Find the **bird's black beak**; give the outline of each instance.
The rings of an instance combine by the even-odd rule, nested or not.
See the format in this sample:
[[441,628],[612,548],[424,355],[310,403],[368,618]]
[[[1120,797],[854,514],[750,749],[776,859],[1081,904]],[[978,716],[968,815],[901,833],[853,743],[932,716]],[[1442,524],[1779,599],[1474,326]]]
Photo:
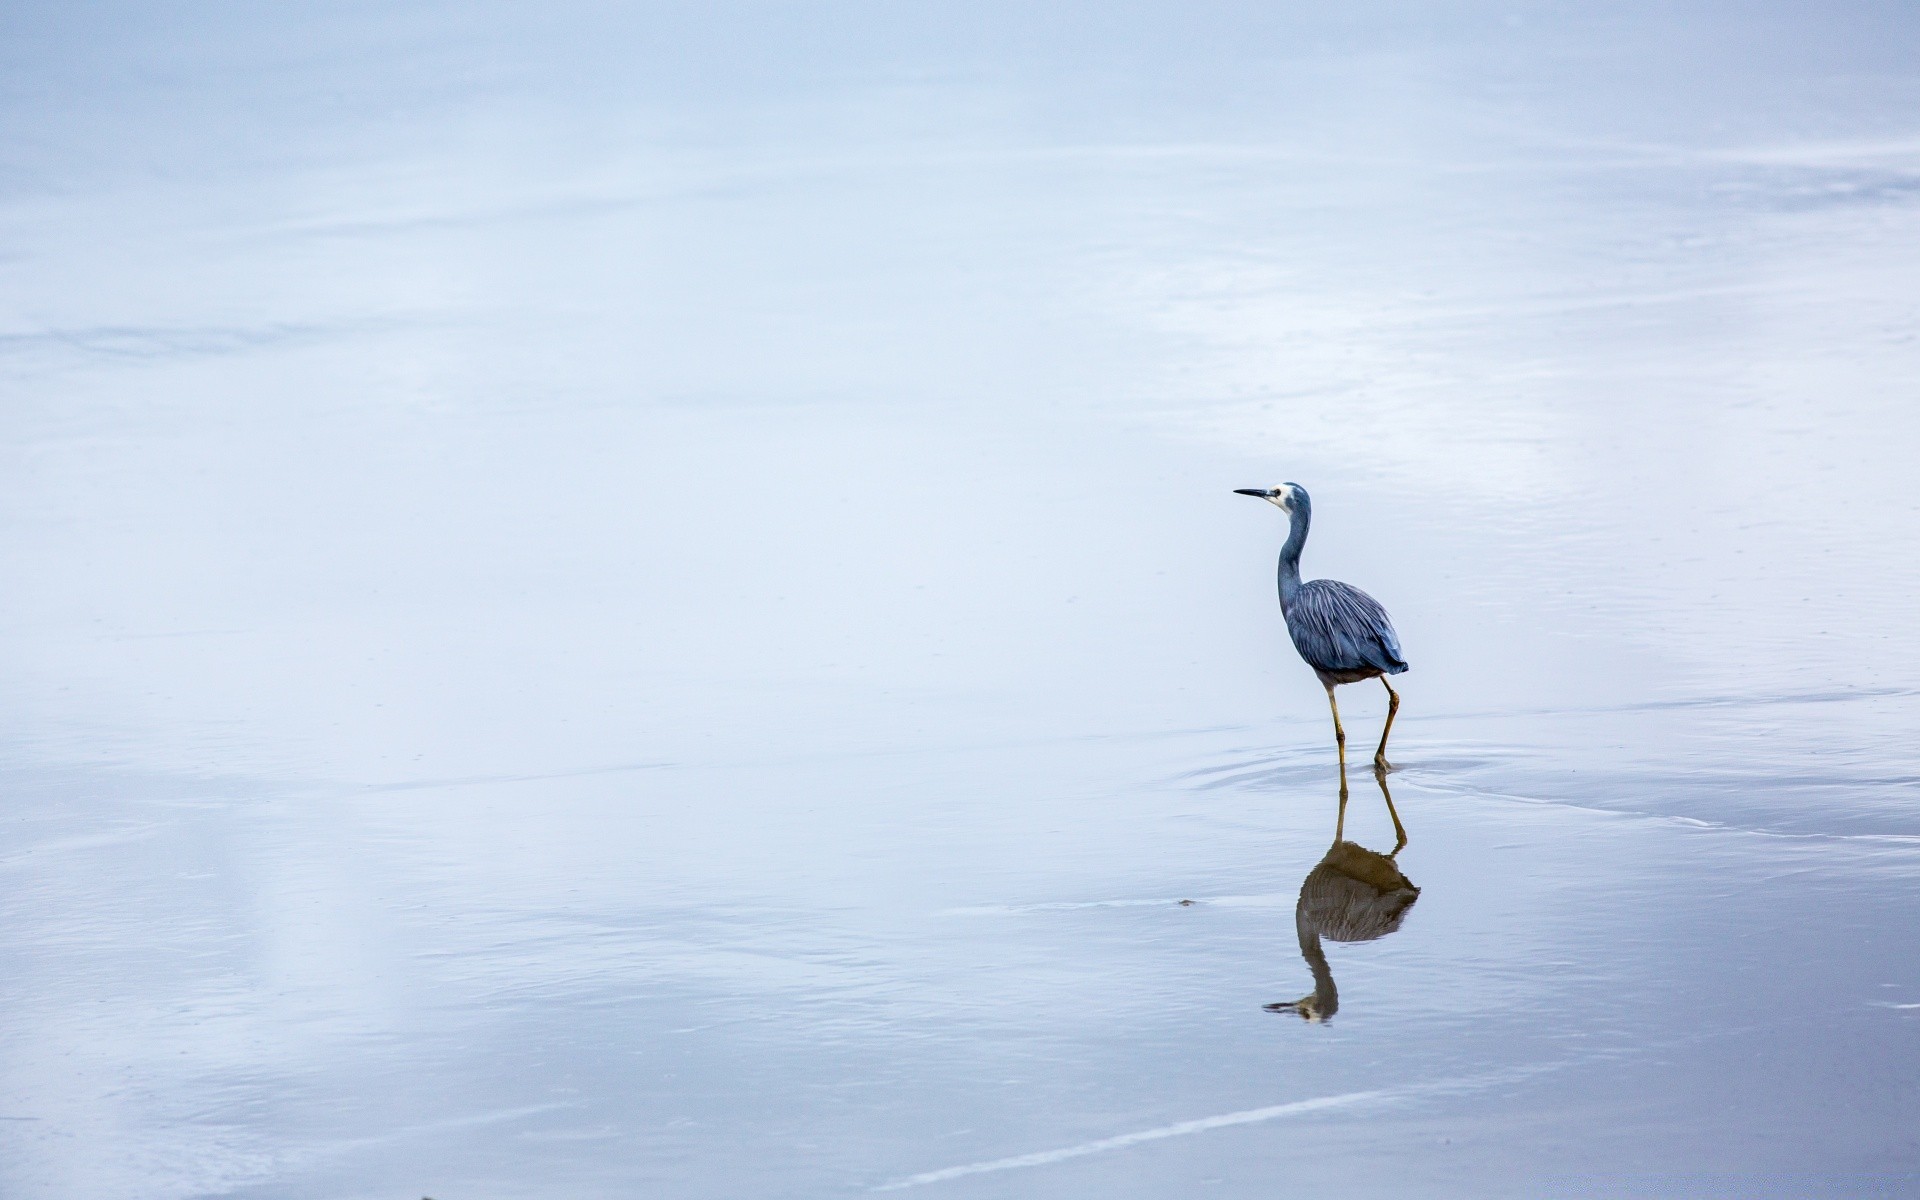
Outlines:
[[1266,499],[1271,499],[1275,494],[1274,489],[1234,489],[1235,494],[1246,495]]

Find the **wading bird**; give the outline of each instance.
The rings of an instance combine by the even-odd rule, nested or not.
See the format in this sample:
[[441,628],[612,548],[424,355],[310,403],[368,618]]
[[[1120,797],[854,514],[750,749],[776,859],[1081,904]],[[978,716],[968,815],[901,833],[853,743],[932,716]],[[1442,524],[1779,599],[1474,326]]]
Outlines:
[[1323,579],[1301,582],[1298,562],[1311,522],[1311,504],[1307,491],[1293,482],[1271,489],[1235,489],[1236,493],[1266,499],[1290,517],[1290,532],[1280,552],[1278,571],[1279,598],[1290,637],[1300,655],[1315,672],[1326,691],[1333,716],[1341,766],[1344,771],[1345,735],[1333,692],[1336,686],[1379,677],[1389,694],[1389,710],[1374,761],[1377,771],[1392,769],[1384,753],[1400,698],[1384,677],[1409,669],[1385,609],[1369,595],[1346,583]]

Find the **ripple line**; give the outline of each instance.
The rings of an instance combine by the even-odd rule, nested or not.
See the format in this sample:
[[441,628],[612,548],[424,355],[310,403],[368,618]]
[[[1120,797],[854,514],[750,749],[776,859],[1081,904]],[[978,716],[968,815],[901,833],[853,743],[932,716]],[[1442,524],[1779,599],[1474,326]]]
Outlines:
[[1042,1165],[1129,1147],[1137,1144],[1212,1130],[1316,1112],[1397,1100],[1402,1090],[1387,1089],[1340,1094],[1196,1119],[1050,1150],[936,1170],[905,1177],[873,1188],[875,1192],[903,1190],[967,1176]]

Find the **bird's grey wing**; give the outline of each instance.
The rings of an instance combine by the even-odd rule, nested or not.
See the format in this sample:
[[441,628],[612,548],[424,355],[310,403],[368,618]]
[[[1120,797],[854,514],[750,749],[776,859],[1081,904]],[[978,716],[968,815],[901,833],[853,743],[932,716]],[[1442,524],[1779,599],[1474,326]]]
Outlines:
[[1360,670],[1369,668],[1394,675],[1407,669],[1395,631],[1384,608],[1368,594],[1350,585],[1330,580],[1314,580],[1302,586],[1287,614],[1290,635],[1300,653],[1312,666],[1324,671]]

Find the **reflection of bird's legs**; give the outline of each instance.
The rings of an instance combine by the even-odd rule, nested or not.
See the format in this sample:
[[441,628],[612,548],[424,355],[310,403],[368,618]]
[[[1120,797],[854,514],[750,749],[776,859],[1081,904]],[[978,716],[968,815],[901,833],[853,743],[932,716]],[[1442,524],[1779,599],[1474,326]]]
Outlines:
[[1335,727],[1339,761],[1343,774],[1345,761],[1344,755],[1345,735],[1334,694],[1334,685],[1328,682],[1325,686],[1327,693]]
[[1386,780],[1386,771],[1382,768],[1376,767],[1375,774],[1396,832],[1396,844],[1393,851],[1388,857],[1396,856],[1407,843],[1408,836],[1397,814]]
[[1389,708],[1381,739],[1375,757],[1375,765],[1377,770],[1388,770],[1393,769],[1385,756],[1385,750],[1393,721],[1401,701],[1396,691],[1387,683],[1386,676],[1378,676],[1389,694],[1390,700]]
[[1341,763],[1339,801],[1335,841],[1336,845],[1344,839],[1344,818],[1347,807],[1349,794],[1344,763]]

